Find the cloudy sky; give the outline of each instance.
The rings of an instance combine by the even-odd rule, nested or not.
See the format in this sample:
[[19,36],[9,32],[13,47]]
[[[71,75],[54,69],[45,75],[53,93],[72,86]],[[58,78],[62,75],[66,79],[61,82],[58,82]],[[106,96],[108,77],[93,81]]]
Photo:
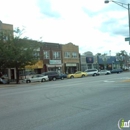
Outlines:
[[[45,42],[52,42],[65,44],[66,43],[71,42],[79,46],[79,50],[81,54],[87,51],[93,52],[93,54],[100,53],[109,53],[111,49],[111,55],[115,55],[115,53],[125,49],[130,54],[130,47],[129,42],[125,42],[125,37],[128,37],[129,33],[128,24],[128,10],[112,2],[108,4],[104,4],[104,0],[4,0],[0,0],[1,4],[0,5],[0,20],[5,23],[13,24],[15,29],[16,27],[25,28],[25,35],[35,40],[41,40]],[[117,0],[121,2],[128,4],[129,0]]]

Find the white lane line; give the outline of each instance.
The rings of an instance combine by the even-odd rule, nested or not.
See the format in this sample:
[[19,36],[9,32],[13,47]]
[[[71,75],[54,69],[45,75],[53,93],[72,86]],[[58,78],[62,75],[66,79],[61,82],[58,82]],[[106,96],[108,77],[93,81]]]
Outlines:
[[116,82],[114,81],[104,80],[104,82]]

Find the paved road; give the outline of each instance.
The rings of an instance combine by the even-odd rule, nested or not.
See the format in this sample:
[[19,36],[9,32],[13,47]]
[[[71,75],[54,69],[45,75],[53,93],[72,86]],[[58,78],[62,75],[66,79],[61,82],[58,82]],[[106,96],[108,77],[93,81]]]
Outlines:
[[122,82],[125,80],[130,78],[130,73],[123,73],[121,74],[116,74],[103,76],[89,77],[74,79],[61,80],[42,83],[22,84],[18,85],[5,86],[0,88],[0,130],[118,130],[117,124],[119,119],[124,118],[127,122],[130,118],[130,82]]

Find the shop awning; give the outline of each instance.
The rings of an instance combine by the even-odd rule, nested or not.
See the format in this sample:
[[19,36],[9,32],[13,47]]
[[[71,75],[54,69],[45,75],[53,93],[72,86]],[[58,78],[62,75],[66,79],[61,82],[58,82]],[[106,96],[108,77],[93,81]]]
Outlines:
[[25,69],[42,69],[43,67],[43,62],[44,61],[40,60],[35,64],[33,65],[29,65],[25,66]]

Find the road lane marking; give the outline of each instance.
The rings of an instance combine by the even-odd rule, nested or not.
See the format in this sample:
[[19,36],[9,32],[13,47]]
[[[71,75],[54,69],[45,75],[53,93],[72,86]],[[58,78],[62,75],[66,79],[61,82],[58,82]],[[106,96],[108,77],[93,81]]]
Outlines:
[[116,81],[104,80],[104,82],[114,82]]

